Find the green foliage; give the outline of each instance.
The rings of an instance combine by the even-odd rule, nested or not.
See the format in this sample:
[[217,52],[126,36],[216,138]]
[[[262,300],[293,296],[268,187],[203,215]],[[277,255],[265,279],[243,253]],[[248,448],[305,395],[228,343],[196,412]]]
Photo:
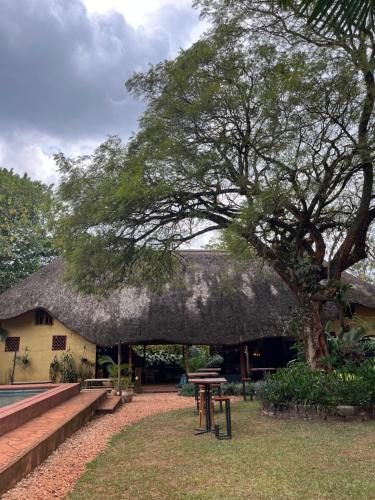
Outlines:
[[323,407],[339,405],[375,405],[375,364],[373,360],[368,360],[360,365],[343,367],[330,372],[319,370],[313,370],[303,363],[295,363],[286,368],[279,369],[276,373],[267,377],[264,384],[257,391],[257,398],[275,404],[290,404],[315,405]]
[[76,362],[69,348],[68,350],[61,355],[60,359],[55,355],[53,360],[50,365],[49,373],[50,375],[50,379],[54,382],[58,381],[62,383],[73,383],[79,380],[81,381],[82,371],[81,366],[77,367]]
[[26,345],[23,355],[17,355],[16,358],[16,363],[22,367],[23,368],[28,368],[26,367],[30,366],[30,361],[28,353],[28,348]]
[[[316,26],[323,30],[339,30],[349,34],[356,30],[363,30],[373,28],[373,21],[375,14],[375,0],[300,0],[297,5],[298,12],[302,15],[308,15],[308,22],[314,26]],[[280,4],[288,7],[294,4],[289,0],[280,0]]]
[[[221,394],[231,396],[243,396],[243,387],[242,383],[230,382],[232,383],[221,384]],[[182,396],[190,397],[195,396],[195,385],[189,383],[184,385],[183,385],[179,393]],[[253,394],[253,387],[246,383],[246,394],[250,396]],[[215,389],[213,394],[217,394],[217,389]]]
[[51,381],[56,382],[60,371],[60,363],[56,355],[55,355],[53,360],[50,364],[49,375]]
[[5,339],[7,335],[8,332],[7,331],[0,323],[0,341],[5,341]]
[[[302,18],[308,26],[323,32],[325,34],[329,31],[347,35],[353,34],[355,31],[373,30],[373,21],[375,13],[375,4],[374,0],[278,0],[276,3],[283,9],[285,9],[296,16]],[[224,18],[225,14],[237,5],[241,8],[244,5],[251,3],[260,10],[263,6],[264,2],[253,0],[248,0],[245,2],[242,0],[233,0],[229,3],[228,0],[221,0],[213,2],[212,0],[194,0],[193,5],[201,7],[205,15],[212,16],[215,12],[217,17]]]
[[62,354],[59,361],[59,365],[60,381],[63,383],[72,383],[78,381],[78,372],[76,363],[72,354],[69,349],[66,352]]
[[[178,365],[182,364],[182,354],[180,345],[172,344],[159,344],[155,345],[147,345],[146,354],[146,367],[165,366],[169,366]],[[143,357],[143,348],[142,344],[137,346],[132,346],[132,348],[139,356]]]
[[341,327],[336,337],[329,334],[332,329],[330,321],[326,324],[326,330],[329,352],[329,357],[323,361],[329,366],[337,368],[347,365],[359,365],[365,361],[368,357],[375,357],[375,340],[370,337],[369,330],[372,326],[355,317],[354,323],[347,327]]
[[175,59],[154,65],[145,73],[136,73],[127,83],[128,90],[148,103],[137,134],[124,146],[118,138],[111,138],[98,148],[92,156],[73,160],[58,154],[56,158],[62,177],[59,192],[61,205],[59,237],[67,264],[67,278],[85,292],[102,294],[123,283],[145,284],[160,290],[179,268],[175,250],[195,237],[215,231],[223,231],[227,246],[236,255],[251,259],[254,254],[269,263],[286,282],[301,302],[313,304],[303,330],[310,341],[309,362],[316,367],[327,348],[312,338],[321,327],[321,303],[339,298],[341,273],[366,256],[366,235],[375,217],[373,208],[374,188],[373,152],[374,148],[375,51],[365,49],[373,45],[373,32],[354,33],[348,38],[334,30],[327,36],[307,26],[295,12],[285,13],[267,1],[202,0],[197,3],[210,18],[211,29],[187,50],[181,51]]
[[224,359],[220,354],[209,355],[209,349],[205,346],[194,346],[190,348],[188,360],[188,366],[190,372],[195,372],[199,369],[207,367],[207,368],[211,368],[220,367],[224,361]]
[[[215,354],[211,356],[209,354],[209,346],[199,346],[195,345],[195,346],[190,347],[189,352],[188,362],[189,372],[196,372],[198,369],[206,367],[219,367],[223,362],[224,360],[221,355]],[[181,361],[184,362],[184,360]]]
[[53,206],[52,189],[38,181],[33,181],[25,175],[21,176],[5,169],[0,169],[0,292],[9,288],[45,264],[55,256],[56,252],[52,243],[51,230],[53,219]]
[[223,363],[224,362],[224,358],[220,355],[219,354],[215,354],[211,356],[210,356],[207,361],[205,367],[210,368],[216,368],[220,367]]
[[146,367],[154,367],[169,366],[173,366],[181,364],[182,360],[182,355],[161,350],[158,352],[146,352]]
[[208,355],[207,348],[200,346],[193,346],[189,349],[188,366],[190,372],[195,372],[199,369],[205,367],[208,360]]
[[80,361],[77,368],[78,375],[78,379],[81,383],[85,381],[85,380],[89,378],[93,378],[95,373],[95,363],[90,361],[83,355],[82,357],[81,355]]
[[102,366],[105,366],[111,378],[116,379],[118,378],[118,374],[119,368],[121,374],[125,374],[129,375],[129,364],[125,363],[119,365],[113,361],[113,360],[110,356],[106,355],[101,355],[98,359],[98,364]]

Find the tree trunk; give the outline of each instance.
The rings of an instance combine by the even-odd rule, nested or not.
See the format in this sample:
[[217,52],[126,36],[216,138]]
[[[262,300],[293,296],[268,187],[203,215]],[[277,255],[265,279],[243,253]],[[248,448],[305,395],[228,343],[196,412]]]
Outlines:
[[305,319],[303,321],[303,337],[306,360],[311,368],[323,368],[322,359],[323,358],[328,356],[328,349],[324,327],[321,314],[322,312],[322,303],[319,301],[313,301],[310,299],[304,303],[303,309],[306,313]]

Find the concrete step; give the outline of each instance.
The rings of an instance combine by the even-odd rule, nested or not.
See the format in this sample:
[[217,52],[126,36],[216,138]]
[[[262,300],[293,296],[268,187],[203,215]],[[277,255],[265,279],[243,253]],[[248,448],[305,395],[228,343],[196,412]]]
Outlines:
[[106,389],[84,391],[35,418],[8,432],[0,437],[0,495],[13,486],[50,455],[63,441],[69,437],[95,415],[96,410],[100,403],[106,396]]
[[105,414],[112,413],[120,406],[122,401],[120,396],[112,395],[108,395],[107,393],[107,396],[101,400],[96,410],[97,414]]

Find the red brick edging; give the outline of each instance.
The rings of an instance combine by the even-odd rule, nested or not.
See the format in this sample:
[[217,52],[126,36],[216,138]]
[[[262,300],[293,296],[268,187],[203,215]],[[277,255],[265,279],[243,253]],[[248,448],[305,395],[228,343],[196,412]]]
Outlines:
[[0,386],[0,390],[13,390],[17,389],[21,390],[30,389],[49,389],[44,392],[15,403],[0,409],[0,436],[14,429],[72,397],[80,392],[80,384],[75,383],[73,384],[52,384],[44,385],[40,384],[11,386],[7,385]]
[[359,406],[341,405],[329,407],[322,407],[310,405],[306,405],[286,404],[276,405],[266,401],[261,402],[262,413],[265,415],[283,419],[317,420],[334,421],[354,421],[375,420],[375,406]]

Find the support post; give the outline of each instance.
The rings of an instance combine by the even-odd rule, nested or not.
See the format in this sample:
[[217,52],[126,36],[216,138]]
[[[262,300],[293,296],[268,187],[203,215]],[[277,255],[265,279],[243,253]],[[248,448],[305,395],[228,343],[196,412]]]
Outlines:
[[246,361],[245,350],[245,346],[241,344],[240,349],[240,365],[241,379],[247,378]]
[[184,367],[187,374],[189,371],[188,361],[189,347],[188,345],[183,345],[183,351]]
[[17,351],[15,351],[14,354],[13,363],[11,379],[11,385],[13,385],[14,381],[15,368],[16,364],[17,355]]
[[118,391],[121,391],[121,341],[119,341],[118,344],[117,348],[118,352],[118,375],[117,373],[118,381]]
[[133,354],[131,344],[129,344],[129,358],[128,356],[129,372],[130,379],[132,382],[133,365]]
[[246,366],[246,378],[249,378],[250,374],[250,367],[249,354],[249,350],[247,344],[245,347]]

